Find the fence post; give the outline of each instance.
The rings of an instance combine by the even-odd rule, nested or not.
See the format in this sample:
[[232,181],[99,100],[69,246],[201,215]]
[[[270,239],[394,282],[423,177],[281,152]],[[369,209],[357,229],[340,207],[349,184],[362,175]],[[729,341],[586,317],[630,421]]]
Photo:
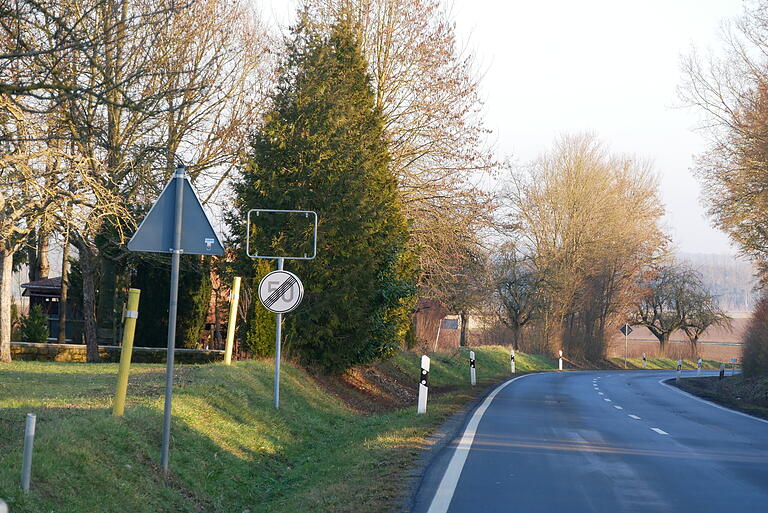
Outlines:
[[113,415],[118,416],[122,416],[124,412],[127,390],[135,331],[136,324],[138,316],[138,310],[140,295],[140,289],[130,288],[128,294],[128,299],[127,306],[124,316],[124,325],[120,359],[117,382],[115,401],[113,407]]
[[229,315],[227,335],[225,349],[224,362],[226,365],[230,365],[231,361],[236,324],[239,299],[239,294],[241,282],[241,277],[235,277],[233,283],[231,294],[230,314]]
[[23,456],[21,480],[21,488],[25,493],[29,493],[30,482],[34,439],[36,422],[36,414],[28,413],[26,417],[23,451]]

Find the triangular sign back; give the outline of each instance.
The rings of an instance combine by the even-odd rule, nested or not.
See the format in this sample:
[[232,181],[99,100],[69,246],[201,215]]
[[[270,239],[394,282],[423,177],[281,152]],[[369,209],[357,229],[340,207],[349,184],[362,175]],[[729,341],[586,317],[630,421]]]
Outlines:
[[224,253],[224,249],[188,178],[184,175],[183,179],[172,178],[166,186],[140,225],[128,244],[128,249],[132,251],[145,252],[171,253],[173,248],[174,222],[176,198],[176,184],[180,182],[184,188],[183,194],[181,250],[185,254],[220,255]]

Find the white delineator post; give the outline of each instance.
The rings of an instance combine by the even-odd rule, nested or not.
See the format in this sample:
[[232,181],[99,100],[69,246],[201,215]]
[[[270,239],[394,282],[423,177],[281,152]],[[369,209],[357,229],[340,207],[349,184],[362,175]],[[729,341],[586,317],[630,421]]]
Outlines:
[[476,378],[475,359],[475,355],[474,351],[470,351],[469,355],[470,371],[471,385],[476,385]]
[[677,378],[678,380],[681,376],[682,372],[682,364],[681,360],[678,360],[677,363]]
[[697,362],[697,377],[700,376],[702,365],[702,360],[700,357]]
[[563,355],[563,351],[561,350],[559,350],[559,370],[562,371],[563,369],[563,361],[562,357]]
[[511,373],[514,374],[516,373],[515,351],[513,348],[511,351]]
[[430,366],[430,358],[424,354],[421,359],[421,372],[419,385],[417,413],[422,414],[426,413],[428,394],[428,378]]
[[647,361],[646,357],[646,353],[644,353],[642,354],[643,364],[643,368],[646,369],[646,365]]

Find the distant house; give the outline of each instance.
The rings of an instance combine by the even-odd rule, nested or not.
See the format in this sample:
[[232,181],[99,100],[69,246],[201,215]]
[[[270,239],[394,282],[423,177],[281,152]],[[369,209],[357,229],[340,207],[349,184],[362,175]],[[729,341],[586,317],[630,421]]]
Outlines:
[[61,295],[61,277],[52,277],[21,284],[21,288],[24,289],[21,296],[29,298],[29,308],[37,305],[41,306],[43,312],[50,316],[52,315],[58,317],[59,313],[59,303]]
[[[54,338],[57,336],[59,327],[59,310],[61,295],[61,277],[52,277],[20,284],[20,287],[23,289],[22,296],[28,298],[30,310],[34,305],[39,305],[44,313],[48,316],[48,325],[50,337]],[[80,328],[82,321],[78,311],[70,307],[68,310],[68,317],[66,335],[68,339],[79,338]]]

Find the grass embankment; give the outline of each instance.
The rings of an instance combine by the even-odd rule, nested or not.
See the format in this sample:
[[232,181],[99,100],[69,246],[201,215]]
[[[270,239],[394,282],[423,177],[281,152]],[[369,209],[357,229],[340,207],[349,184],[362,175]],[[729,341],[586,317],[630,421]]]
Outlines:
[[768,419],[768,376],[748,378],[740,374],[733,376],[727,376],[720,380],[716,377],[690,378],[681,379],[678,383],[670,382],[670,384],[675,384],[686,391],[725,406],[757,416]]
[[[176,367],[170,473],[166,478],[158,466],[163,402],[164,367],[160,365],[134,365],[125,417],[112,417],[111,410],[117,365],[26,362],[0,366],[0,497],[9,502],[10,512],[232,512],[388,512],[402,492],[401,484],[432,429],[482,388],[469,386],[466,350],[457,355],[433,355],[430,382],[431,392],[427,415],[415,415],[415,391],[418,380],[419,356],[408,352],[376,365],[357,369],[338,379],[317,377],[288,362],[283,367],[280,410],[272,409],[272,364],[268,361],[239,362],[230,367],[220,364]],[[510,375],[508,351],[502,347],[475,348],[479,384],[488,385]],[[25,496],[18,489],[25,413],[38,414],[31,492]],[[554,359],[518,354],[516,367],[519,372],[554,368]]]
[[[677,360],[666,358],[647,358],[647,369],[652,370],[676,369],[677,365]],[[627,358],[627,369],[643,369],[643,362],[642,358]],[[612,357],[607,360],[615,369],[624,369],[624,359],[620,357]],[[721,362],[713,360],[702,360],[702,369],[719,369]],[[697,367],[697,360],[681,360],[681,368],[684,370],[695,370]]]

